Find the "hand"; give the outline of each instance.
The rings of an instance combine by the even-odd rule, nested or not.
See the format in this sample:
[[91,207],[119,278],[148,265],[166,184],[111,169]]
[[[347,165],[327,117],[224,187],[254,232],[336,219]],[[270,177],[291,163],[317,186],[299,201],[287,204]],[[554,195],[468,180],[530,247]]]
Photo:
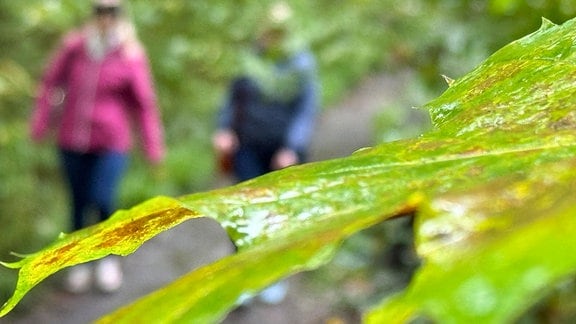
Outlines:
[[215,150],[219,155],[229,155],[233,153],[237,149],[238,145],[238,140],[236,135],[233,131],[225,129],[226,130],[218,130],[214,135],[212,139],[212,143]]
[[283,148],[276,152],[273,158],[271,167],[274,169],[281,169],[289,166],[294,165],[299,163],[299,158],[297,154],[294,150]]

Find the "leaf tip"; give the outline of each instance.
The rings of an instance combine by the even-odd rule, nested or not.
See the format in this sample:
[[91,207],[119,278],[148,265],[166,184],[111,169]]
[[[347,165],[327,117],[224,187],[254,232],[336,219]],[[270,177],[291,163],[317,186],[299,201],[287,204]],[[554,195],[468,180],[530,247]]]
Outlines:
[[547,30],[551,28],[556,26],[557,25],[548,19],[544,17],[542,17],[542,23],[540,29],[541,30]]
[[21,258],[21,260],[14,262],[8,262],[0,261],[0,265],[10,269],[18,269],[22,267],[23,265],[24,259],[30,255],[28,255],[20,254],[15,252],[11,252],[10,254],[17,257]]
[[0,265],[6,268],[13,269],[17,269],[21,267],[21,263],[19,262],[6,262],[0,261]]
[[362,147],[353,152],[352,155],[361,154],[365,153],[371,150],[374,147],[367,146],[369,147]]
[[18,302],[14,300],[14,297],[12,297],[0,307],[0,318],[1,318],[8,314],[12,310],[14,309],[17,303]]
[[449,87],[453,85],[455,81],[455,80],[443,74],[440,76],[442,76],[448,85]]

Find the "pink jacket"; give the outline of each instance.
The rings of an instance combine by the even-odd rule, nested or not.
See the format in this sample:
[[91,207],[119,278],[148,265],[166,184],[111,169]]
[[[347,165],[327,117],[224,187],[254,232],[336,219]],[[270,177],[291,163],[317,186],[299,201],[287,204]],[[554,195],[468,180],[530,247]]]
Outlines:
[[[156,99],[146,56],[143,50],[129,52],[120,48],[110,52],[100,61],[94,60],[89,56],[85,44],[86,39],[83,33],[73,32],[65,38],[62,46],[48,67],[41,82],[35,110],[32,116],[31,127],[32,139],[39,141],[46,137],[51,127],[57,126],[57,141],[60,148],[80,152],[100,152],[107,151],[126,152],[132,147],[131,130],[130,126],[136,126],[138,134],[142,137],[142,144],[147,157],[152,163],[160,162],[164,155],[163,133],[156,104]],[[60,107],[55,107],[54,100],[59,88],[65,92],[65,99]]]

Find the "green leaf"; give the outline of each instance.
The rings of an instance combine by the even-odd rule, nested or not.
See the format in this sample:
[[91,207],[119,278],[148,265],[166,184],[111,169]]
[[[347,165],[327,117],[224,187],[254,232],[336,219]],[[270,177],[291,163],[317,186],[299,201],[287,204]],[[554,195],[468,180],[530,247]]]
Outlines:
[[0,311],[0,316],[3,316],[13,308],[29,290],[50,275],[66,267],[102,258],[110,254],[127,255],[133,252],[146,241],[156,235],[190,218],[197,217],[195,213],[182,207],[177,200],[166,197],[159,197],[150,200],[130,210],[117,212],[106,222],[69,234],[62,234],[59,239],[50,246],[15,263],[2,263],[5,267],[20,269],[16,290],[13,296],[5,303]]
[[127,255],[147,239],[183,221],[196,217],[213,217],[226,229],[239,249],[238,253],[192,272],[170,285],[103,318],[102,323],[134,323],[153,318],[159,322],[215,322],[223,318],[241,294],[254,292],[292,273],[316,268],[328,261],[340,242],[355,233],[394,216],[417,212],[416,229],[417,249],[425,262],[407,289],[368,313],[366,322],[405,322],[417,316],[424,316],[441,323],[479,322],[494,323],[511,321],[538,299],[524,296],[541,296],[557,282],[575,272],[576,262],[569,254],[576,244],[574,208],[576,123],[576,96],[573,41],[576,31],[574,19],[561,26],[546,25],[541,30],[503,48],[467,76],[453,82],[446,92],[428,105],[436,129],[417,139],[393,142],[362,150],[346,158],[291,167],[235,186],[173,199],[161,197],[130,210],[118,212],[107,222],[61,238],[53,245],[13,265],[21,268],[17,291],[0,313],[5,314],[38,282],[62,268],[102,257],[109,253]]
[[[473,178],[476,184],[434,196],[429,203],[421,205],[416,231],[418,252],[426,261],[406,291],[385,302],[366,316],[367,323],[402,323],[421,315],[442,323],[509,323],[554,287],[554,283],[575,274],[576,264],[572,252],[576,245],[575,233],[576,225],[575,167],[576,121],[574,81],[576,51],[571,43],[575,36],[573,20],[561,26],[552,26],[545,21],[541,30],[502,49],[474,71],[455,84],[441,97],[428,105],[432,115],[439,128],[437,137],[465,138],[469,145],[470,166],[462,174],[451,168],[453,184],[460,176]],[[491,179],[475,181],[487,173],[492,174]]]
[[576,158],[562,162],[536,165],[527,176],[512,176],[506,179],[497,180],[469,191],[442,195],[422,207],[418,227],[419,243],[419,253],[425,257],[424,265],[405,292],[385,302],[366,316],[366,323],[405,323],[417,316],[425,316],[442,323],[511,323],[531,305],[541,298],[565,277],[575,274],[576,262],[572,252],[576,245],[575,233],[576,229],[576,197],[572,194],[576,188],[574,173]]

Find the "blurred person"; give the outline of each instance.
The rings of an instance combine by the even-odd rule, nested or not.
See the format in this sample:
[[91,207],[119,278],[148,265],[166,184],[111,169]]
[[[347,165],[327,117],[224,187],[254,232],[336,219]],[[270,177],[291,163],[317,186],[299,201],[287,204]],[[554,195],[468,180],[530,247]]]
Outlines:
[[291,48],[286,24],[276,23],[264,30],[258,38],[254,51],[242,57],[244,71],[230,83],[226,99],[219,113],[217,130],[213,137],[213,146],[218,156],[231,158],[231,171],[237,181],[244,181],[278,169],[306,161],[307,150],[310,142],[317,113],[317,99],[318,95],[315,60],[309,51]]
[[[79,230],[87,226],[89,212],[95,209],[101,221],[105,220],[114,212],[118,187],[127,167],[128,155],[132,145],[131,124],[137,128],[147,158],[153,166],[159,166],[164,158],[163,132],[146,53],[136,35],[134,26],[124,14],[121,0],[98,0],[92,2],[93,12],[85,25],[67,34],[47,67],[40,84],[36,106],[31,118],[31,137],[37,143],[48,137],[51,129],[55,128],[62,169],[66,177],[71,199],[71,231]],[[70,292],[79,293],[87,291],[94,282],[102,292],[113,292],[121,286],[123,275],[119,257],[110,256],[97,262],[75,266],[68,270],[65,286]]]
[[[295,45],[291,36],[287,21],[290,15],[289,8],[280,2],[280,6],[273,7],[269,21],[257,37],[255,47],[241,58],[243,71],[231,81],[224,103],[219,112],[217,129],[213,136],[213,145],[222,172],[231,172],[235,181],[241,182],[278,169],[305,162],[315,123],[318,107],[318,89],[315,58],[310,51]],[[283,300],[287,290],[286,283],[282,281],[266,289],[259,295],[262,300],[269,303],[277,303]]]

